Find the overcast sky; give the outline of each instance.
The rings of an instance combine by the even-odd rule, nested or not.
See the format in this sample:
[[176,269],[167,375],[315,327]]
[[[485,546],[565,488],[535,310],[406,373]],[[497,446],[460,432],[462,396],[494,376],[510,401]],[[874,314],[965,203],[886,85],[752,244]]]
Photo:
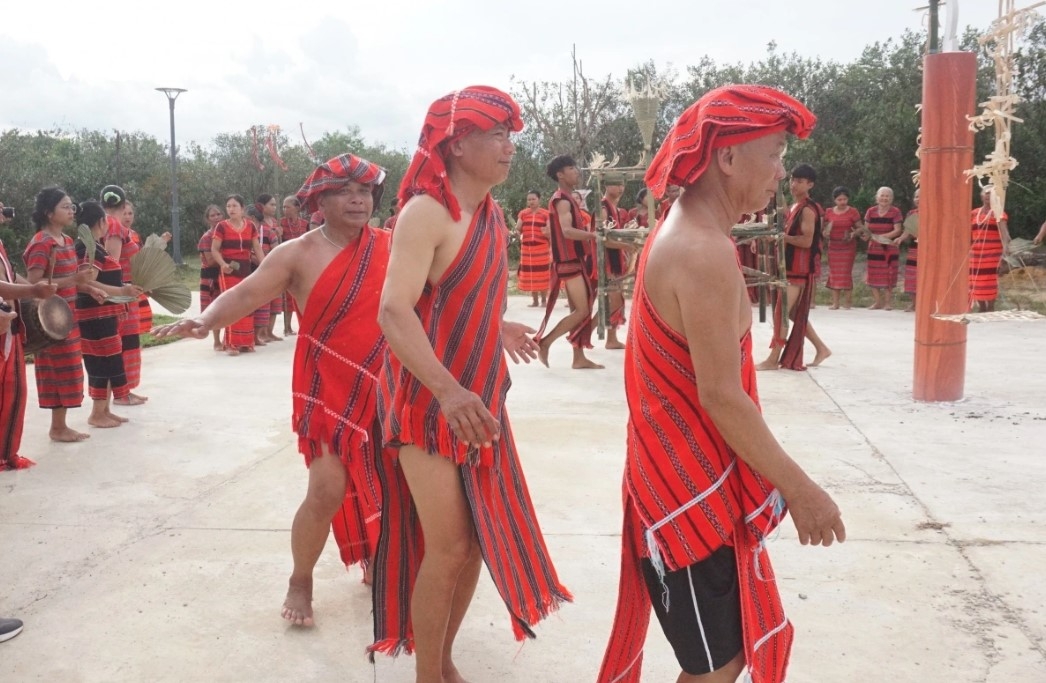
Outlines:
[[[855,59],[865,45],[924,27],[923,0],[808,0],[799,3],[776,0],[737,0],[554,2],[539,0],[513,3],[477,0],[342,2],[234,0],[168,2],[53,0],[41,6],[27,0],[10,0],[0,12],[0,129],[81,128],[145,132],[165,142],[169,139],[168,104],[155,86],[187,87],[176,106],[177,140],[207,142],[217,133],[247,130],[252,124],[278,124],[297,142],[299,121],[313,140],[323,132],[358,125],[367,140],[413,148],[427,104],[442,94],[469,84],[483,83],[509,90],[512,76],[526,80],[565,80],[571,76],[570,48],[574,42],[587,74],[623,76],[627,68],[652,58],[660,69],[672,64],[680,71],[706,54],[721,64],[759,60],[771,39],[784,51],[842,61]],[[997,14],[998,0],[949,0],[960,3],[959,26],[987,27]]]

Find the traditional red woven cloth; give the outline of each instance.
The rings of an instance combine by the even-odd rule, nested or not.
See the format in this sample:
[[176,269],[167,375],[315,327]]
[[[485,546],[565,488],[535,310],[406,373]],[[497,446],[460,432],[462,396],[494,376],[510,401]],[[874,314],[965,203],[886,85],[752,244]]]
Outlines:
[[461,211],[457,200],[450,191],[447,180],[447,171],[443,148],[445,143],[477,129],[485,131],[502,124],[507,125],[511,131],[520,131],[523,126],[519,106],[508,94],[488,86],[470,86],[439,98],[430,106],[424,122],[417,149],[399,189],[399,206],[404,206],[410,197],[420,194],[428,194],[445,206],[455,222],[461,218]]
[[788,95],[770,87],[758,85],[729,85],[708,92],[686,110],[675,123],[651,163],[645,177],[646,186],[657,196],[662,196],[669,184],[685,187],[693,184],[707,168],[715,149],[739,144],[779,131],[786,131],[800,138],[808,137],[816,123],[816,117],[803,105]]
[[[624,481],[624,516],[621,575],[614,626],[598,679],[600,683],[638,683],[651,607],[650,598],[642,576],[641,558],[648,557],[658,571],[677,570],[704,560],[724,545],[733,546],[736,552],[746,664],[753,683],[782,683],[794,630],[785,616],[763,540],[783,516],[783,504],[773,487],[733,452],[701,404],[688,340],[664,321],[644,291],[645,251],[638,272],[625,365],[625,390],[630,414],[627,437],[628,447]],[[742,386],[755,405],[759,404],[750,330],[739,342],[742,364],[737,368]]]
[[357,243],[345,247],[320,274],[306,303],[296,347],[292,383],[293,418],[292,425],[307,464],[322,454],[323,445],[344,464],[348,475],[344,502],[331,523],[344,564],[367,563],[375,554],[378,536],[381,501],[374,464],[382,442],[377,410],[378,377],[387,344],[377,322],[378,306],[389,257],[390,234],[382,230],[365,226]]
[[305,181],[296,195],[307,213],[317,212],[319,208],[318,199],[322,193],[342,187],[351,181],[372,185],[375,206],[380,202],[386,173],[384,169],[366,160],[351,154],[344,154],[331,159],[319,166],[315,170]]
[[[21,442],[28,391],[22,343],[22,328],[19,317],[14,319],[10,332],[0,335],[0,471],[29,468],[34,465],[33,461],[17,455]],[[9,283],[15,283],[15,274],[2,241],[0,241],[0,279]],[[21,314],[18,301],[14,300],[11,304],[16,313]]]
[[[1001,236],[995,214],[984,207],[971,211],[971,227],[972,235],[969,262],[970,302],[993,301],[998,297],[998,271],[1004,252]],[[1008,221],[1008,215],[1003,212],[1002,221]]]

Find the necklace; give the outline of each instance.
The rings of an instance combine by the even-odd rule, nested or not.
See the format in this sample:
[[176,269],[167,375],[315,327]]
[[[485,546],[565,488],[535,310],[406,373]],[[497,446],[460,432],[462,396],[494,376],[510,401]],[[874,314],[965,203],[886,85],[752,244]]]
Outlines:
[[[340,251],[346,248],[353,241],[351,240],[344,245],[340,245],[334,241],[330,238],[327,232],[327,227],[325,223],[320,229],[321,235],[333,246]],[[357,248],[358,246],[358,241],[361,237],[361,235],[357,237]]]

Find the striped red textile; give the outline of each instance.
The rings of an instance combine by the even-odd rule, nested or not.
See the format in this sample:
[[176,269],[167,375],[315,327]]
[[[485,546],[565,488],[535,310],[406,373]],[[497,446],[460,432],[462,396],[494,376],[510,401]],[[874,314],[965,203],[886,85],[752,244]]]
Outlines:
[[[905,261],[904,276],[904,292],[907,294],[916,294],[917,288],[918,258],[918,239],[914,238],[907,242],[907,252]],[[917,216],[919,212],[918,208],[914,208],[909,211],[906,218],[912,216]]]
[[[37,352],[34,357],[34,367],[40,407],[46,409],[79,407],[82,403],[84,377],[79,329],[75,324],[67,338]],[[52,277],[56,280],[75,275],[78,264],[73,241],[69,236],[63,234],[58,238],[44,231],[39,231],[32,237],[22,256],[28,271],[39,270],[46,273],[52,250],[57,254]],[[71,307],[75,307],[76,286],[58,288],[57,295],[65,299]]]
[[304,182],[296,196],[306,211],[320,213],[320,217],[313,215],[312,220],[318,225],[322,223],[322,213],[318,211],[319,207],[318,200],[323,193],[343,187],[352,181],[371,185],[375,208],[379,205],[383,193],[386,171],[379,166],[352,154],[343,154],[329,160],[317,167]]
[[[692,185],[708,166],[715,149],[743,143],[779,131],[786,131],[800,138],[807,138],[816,124],[816,117],[803,105],[783,92],[762,85],[728,85],[709,91],[681,114],[653,159],[645,176],[645,184],[656,197],[664,196],[668,184],[686,187]],[[662,213],[668,209],[662,205]]]
[[293,221],[286,217],[280,219],[279,224],[283,230],[281,241],[285,242],[302,236],[308,231],[309,221],[303,218],[300,218]]
[[[239,269],[230,274],[219,273],[218,292],[225,291],[237,285],[250,274],[252,267],[250,262],[253,241],[259,239],[258,227],[252,221],[246,220],[238,231],[228,220],[223,220],[216,225],[211,239],[220,241],[220,251],[224,260],[228,263],[239,262]],[[228,349],[254,348],[254,315],[250,314],[235,322],[227,328],[223,337],[223,345]]]
[[[502,213],[488,195],[473,217],[461,250],[437,284],[427,284],[415,308],[437,356],[464,388],[476,393],[501,424],[501,437],[490,447],[470,448],[455,437],[432,393],[400,363],[394,354],[388,352],[380,378],[379,408],[387,445],[413,444],[430,453],[458,462],[483,559],[509,612],[516,639],[534,635],[530,628],[572,597],[556,577],[532,504],[515,447],[504,401],[510,385],[501,334],[501,316],[506,307],[507,281],[506,229]],[[406,482],[394,458],[379,458],[378,472],[384,499],[374,587],[375,642],[369,650],[393,655],[414,649],[410,617],[410,596],[423,551],[421,531]]]
[[[644,291],[644,258],[639,267],[625,366],[625,388],[629,411],[627,459],[624,480],[624,516],[621,576],[614,625],[598,679],[602,683],[640,681],[643,648],[651,611],[650,599],[640,571],[641,558],[648,557],[659,571],[676,570],[704,560],[724,545],[733,546],[737,557],[746,663],[754,683],[780,683],[784,678],[794,631],[784,612],[763,541],[785,515],[779,494],[730,449],[701,404],[687,339],[663,321]],[[738,370],[744,390],[755,404],[759,403],[749,330],[739,342],[743,361]]]
[[[608,248],[605,250],[607,275],[611,278],[616,278],[625,275],[628,269],[628,261],[626,252],[622,249]],[[601,201],[601,207],[607,217],[607,223],[614,222],[614,229],[621,229],[628,221],[628,214],[627,210],[614,206],[605,196]],[[616,328],[626,324],[624,301],[615,309],[609,311],[608,322],[611,327]]]
[[778,297],[774,308],[774,332],[770,347],[784,346],[780,361],[780,367],[801,372],[806,369],[803,359],[805,336],[809,318],[809,313],[818,276],[817,266],[820,262],[822,208],[817,203],[808,198],[792,206],[788,218],[787,234],[797,237],[801,232],[802,214],[805,208],[812,208],[816,214],[814,238],[810,248],[803,248],[787,245],[785,249],[787,279],[790,284],[803,286],[793,309],[792,323],[787,339],[782,339],[780,333],[783,326],[783,315],[782,298]]
[[[869,287],[884,289],[892,289],[897,286],[899,271],[899,248],[893,245],[882,245],[870,239],[867,248],[867,271],[866,280]],[[885,215],[881,215],[877,206],[872,206],[865,212],[865,222],[868,228],[873,234],[882,235],[889,233],[903,222],[903,217],[899,209],[892,205]]]
[[[116,398],[124,398],[130,393],[124,364],[122,338],[119,330],[121,317],[125,311],[125,306],[106,302],[99,303],[86,293],[79,293],[76,298],[75,316],[81,333],[81,346],[84,364],[88,380],[88,395],[91,400],[107,400],[110,389]],[[97,244],[95,250],[94,264],[98,270],[96,281],[102,284],[117,287],[123,285],[121,265],[106,252],[103,244]],[[86,245],[79,239],[75,246],[78,260],[86,263]]]
[[[272,316],[281,313],[283,309],[282,296],[277,298],[262,305],[254,312],[253,323],[255,328],[267,328]],[[261,237],[261,247],[263,255],[268,255],[274,247],[279,244],[279,239],[274,226],[263,222],[259,229]]]
[[[971,302],[994,301],[998,296],[998,271],[1004,251],[1001,236],[994,213],[985,206],[972,211],[971,218],[972,237],[969,262],[970,296]],[[1002,221],[1008,221],[1008,215],[1003,212]]]
[[331,523],[344,565],[369,562],[376,552],[381,504],[375,468],[382,441],[377,408],[378,376],[387,345],[377,323],[378,307],[389,256],[390,235],[382,230],[365,226],[358,241],[342,250],[322,272],[310,292],[297,341],[292,381],[293,429],[298,435],[298,446],[308,465],[322,454],[323,445],[345,465],[348,476],[344,502]]
[[[126,311],[120,320],[120,333],[122,340],[124,369],[126,374],[128,387],[133,389],[140,385],[141,360],[140,335],[141,325],[139,300],[126,305]],[[107,231],[103,238],[105,242],[117,238],[121,243],[121,251],[119,260],[123,273],[123,283],[131,283],[131,258],[141,250],[140,239],[136,232],[122,224],[120,220],[112,215],[107,215]]]
[[[574,228],[591,231],[592,227],[591,216],[582,210],[571,194],[558,188],[550,199],[549,210],[553,269],[545,315],[534,340],[540,341],[555,309],[562,283],[581,275],[586,285],[589,309],[592,313],[588,319],[581,322],[567,334],[567,340],[573,347],[592,348],[591,338],[595,321],[596,277],[595,241],[569,239],[564,236],[556,207],[557,202],[569,200]],[[589,218],[586,224],[585,215]]]
[[547,292],[550,285],[551,248],[549,240],[542,231],[550,222],[548,210],[540,207],[536,209],[524,209],[518,213],[517,225],[520,235],[520,260],[517,272],[517,288],[522,292]]
[[144,294],[138,299],[139,315],[139,319],[138,334],[144,334],[149,333],[153,327],[153,311],[148,296]]
[[420,194],[428,194],[445,206],[454,222],[460,220],[461,212],[457,198],[450,192],[447,177],[446,161],[443,154],[446,142],[465,135],[474,130],[487,131],[499,125],[507,125],[510,131],[520,131],[523,127],[519,106],[509,95],[493,87],[478,85],[454,91],[433,102],[426,115],[417,149],[405,174],[398,193],[400,206],[404,206],[410,197]]
[[218,278],[219,268],[215,265],[203,266],[202,256],[210,255],[213,236],[213,229],[208,229],[201,237],[196,248],[201,255],[200,282],[200,304],[201,312],[205,311],[211,301],[218,295]]
[[[29,468],[34,462],[18,454],[22,438],[28,391],[20,319],[16,317],[9,332],[0,335],[0,471]],[[0,279],[10,284],[16,281],[15,273],[2,241],[0,241]],[[21,315],[17,300],[12,302],[13,311]]]
[[824,221],[831,224],[832,228],[827,238],[827,256],[829,272],[827,283],[828,289],[843,290],[853,290],[853,269],[857,251],[857,242],[853,235],[854,226],[861,220],[861,214],[853,207],[849,205],[844,213],[837,213],[834,207],[825,210]]

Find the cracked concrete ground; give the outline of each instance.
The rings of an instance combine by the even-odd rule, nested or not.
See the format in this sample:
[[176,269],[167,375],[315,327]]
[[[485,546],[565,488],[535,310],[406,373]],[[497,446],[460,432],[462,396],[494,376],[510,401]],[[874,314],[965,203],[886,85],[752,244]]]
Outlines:
[[[25,619],[24,634],[0,646],[0,681],[319,681],[400,683],[413,680],[411,658],[382,659],[373,667],[362,654],[371,637],[370,598],[358,569],[346,573],[329,545],[316,570],[317,627],[310,632],[288,627],[278,616],[290,568],[289,523],[305,489],[306,474],[289,428],[291,340],[236,359],[215,354],[207,342],[184,342],[145,351],[142,392],[152,397],[146,406],[119,410],[134,421],[117,430],[95,430],[83,444],[59,445],[46,441],[47,415],[31,399],[22,454],[39,462],[33,470],[0,474],[0,613]],[[1046,496],[1046,374],[1036,365],[1046,326],[1037,322],[970,326],[966,399],[955,404],[918,404],[911,401],[912,313],[815,310],[813,320],[835,353],[821,369],[759,375],[766,418],[788,451],[828,488],[843,509],[850,540],[830,549],[800,547],[788,522],[770,546],[787,610],[797,630],[789,681],[991,683],[1034,683],[1046,680]],[[459,664],[472,681],[587,681],[595,678],[612,619],[618,571],[621,475],[625,421],[620,352],[593,351],[607,372],[569,371],[569,350],[561,341],[552,350],[552,370],[537,366],[514,368],[510,410],[533,497],[558,571],[577,599],[538,628],[538,641],[516,644],[489,578],[484,577],[459,640]],[[647,650],[643,681],[673,681],[678,669],[654,622]],[[509,317],[535,323],[540,314],[513,297]],[[764,324],[756,332],[757,349],[764,349],[770,332]],[[70,424],[84,429],[87,410],[72,412]]]

